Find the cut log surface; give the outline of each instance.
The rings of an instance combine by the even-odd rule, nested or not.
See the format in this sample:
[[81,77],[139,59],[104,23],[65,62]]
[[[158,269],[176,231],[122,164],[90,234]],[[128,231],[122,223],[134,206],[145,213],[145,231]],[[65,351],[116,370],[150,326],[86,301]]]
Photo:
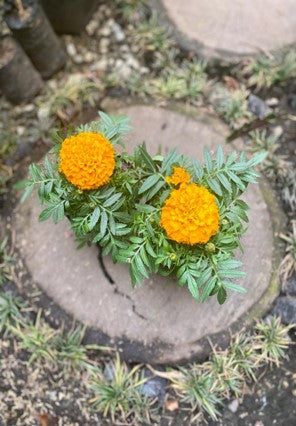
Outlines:
[[274,51],[296,43],[296,2],[292,0],[205,0],[149,0],[152,8],[157,10],[164,23],[169,25],[172,31],[182,46],[203,55],[209,59],[216,58],[229,60],[236,59],[242,56],[249,56],[268,51]]
[[[237,257],[242,260],[247,276],[239,282],[248,290],[246,295],[231,293],[225,304],[220,306],[214,296],[201,305],[193,299],[187,288],[178,287],[174,279],[151,276],[141,287],[131,288],[127,265],[113,264],[110,258],[104,258],[105,267],[114,282],[109,281],[98,263],[98,251],[95,246],[76,251],[74,239],[67,220],[54,225],[50,221],[38,223],[39,206],[35,196],[17,208],[13,220],[17,233],[17,242],[22,256],[34,281],[66,312],[89,327],[88,331],[89,341],[116,345],[127,360],[157,363],[175,363],[207,356],[210,351],[208,339],[223,345],[229,336],[229,329],[236,329],[251,321],[254,315],[260,315],[267,310],[279,291],[272,271],[277,267],[273,259],[277,252],[273,235],[275,224],[279,222],[279,213],[270,214],[270,206],[266,202],[258,185],[251,185],[245,198],[250,206],[249,216],[250,222],[248,231],[243,238],[244,253],[238,253]],[[204,145],[215,151],[219,144],[224,144],[226,128],[218,119],[195,110],[195,118],[172,111],[149,106],[136,105],[118,110],[113,113],[123,113],[132,118],[133,131],[127,139],[128,151],[145,139],[150,154],[155,154],[160,146],[164,152],[177,147],[184,154],[201,159]],[[276,202],[271,209],[277,212]],[[233,148],[224,146],[227,151]]]

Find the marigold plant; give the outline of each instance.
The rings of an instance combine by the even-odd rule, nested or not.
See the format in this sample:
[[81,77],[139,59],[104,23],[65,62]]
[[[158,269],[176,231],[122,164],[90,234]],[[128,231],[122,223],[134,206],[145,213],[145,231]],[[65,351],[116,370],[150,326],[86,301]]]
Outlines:
[[[219,146],[215,159],[208,149],[204,149],[204,165],[180,154],[175,149],[165,156],[160,155],[152,156],[148,153],[145,144],[137,146],[132,154],[125,151],[122,137],[130,131],[129,119],[123,116],[116,117],[100,112],[100,120],[79,127],[65,138],[54,135],[55,145],[50,155],[45,157],[43,168],[33,163],[29,169],[30,177],[26,182],[27,188],[23,196],[23,201],[37,185],[40,202],[45,206],[39,217],[41,221],[52,217],[55,222],[67,217],[75,234],[79,247],[88,244],[97,244],[104,255],[110,254],[115,262],[126,263],[129,267],[132,285],[139,284],[152,273],[172,275],[180,286],[187,286],[193,297],[198,301],[204,302],[209,296],[216,295],[220,304],[224,302],[229,290],[242,292],[246,291],[235,281],[245,274],[239,270],[241,263],[235,260],[235,249],[241,248],[240,238],[246,229],[243,223],[248,221],[246,213],[248,206],[241,198],[249,183],[255,183],[259,174],[253,169],[262,159],[262,154],[247,161],[243,154],[232,153],[224,158],[223,148]],[[121,145],[124,149],[116,150],[114,145]]]

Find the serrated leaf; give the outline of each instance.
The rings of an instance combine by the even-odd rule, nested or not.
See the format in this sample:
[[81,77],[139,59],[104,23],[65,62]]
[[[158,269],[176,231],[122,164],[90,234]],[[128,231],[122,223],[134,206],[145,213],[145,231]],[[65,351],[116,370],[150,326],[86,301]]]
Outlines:
[[150,176],[144,181],[139,190],[139,194],[143,193],[153,186],[154,185],[160,180],[161,176],[157,174],[155,174]]
[[219,267],[219,275],[224,278],[240,278],[245,276],[247,274],[244,272],[239,270],[233,269],[220,269]]
[[217,151],[217,167],[220,168],[222,167],[224,159],[224,155],[222,146],[220,145],[219,144]]
[[223,288],[225,287],[220,287],[217,294],[217,299],[219,304],[222,305],[225,301],[227,297],[227,293],[225,289]]
[[246,289],[241,286],[238,285],[231,282],[222,281],[222,285],[227,288],[233,291],[235,291],[241,293],[246,293]]
[[247,164],[249,167],[253,167],[258,164],[262,162],[266,157],[268,154],[268,152],[261,152],[261,153],[257,155],[248,161]]
[[108,218],[107,214],[105,210],[103,210],[101,215],[100,224],[100,234],[102,238],[105,234],[107,227],[108,222]]
[[108,207],[115,203],[122,195],[122,193],[117,193],[113,195],[103,203],[104,208],[105,207]]
[[215,285],[216,281],[216,277],[212,277],[207,283],[204,288],[201,298],[201,302],[205,302],[205,301],[208,297],[212,291]]
[[166,183],[163,179],[162,181],[157,182],[157,184],[153,187],[155,188],[151,188],[151,190],[147,193],[146,197],[146,201],[148,201],[154,197]]
[[199,160],[194,159],[192,162],[193,168],[193,170],[198,180],[200,180],[202,179],[204,174],[204,170],[203,168],[198,161]]
[[44,164],[46,172],[47,172],[50,177],[53,177],[53,170],[52,165],[50,161],[48,156],[46,155],[44,160]]
[[168,174],[172,165],[179,156],[178,152],[176,148],[175,148],[171,151],[170,151],[168,155],[164,158],[161,169],[163,173]]
[[141,274],[148,279],[149,278],[149,274],[148,274],[144,264],[140,256],[138,255],[136,256],[135,257],[135,262],[138,269]]
[[213,169],[213,164],[211,155],[209,150],[206,146],[203,151],[204,159],[206,168],[208,172],[211,172]]
[[188,288],[190,292],[191,293],[195,300],[199,300],[199,292],[197,286],[196,280],[188,273],[187,276],[187,282]]
[[241,179],[236,175],[233,172],[229,171],[228,170],[227,174],[230,179],[237,184],[238,187],[243,191],[245,190],[245,186]]
[[89,223],[89,229],[90,231],[94,228],[98,221],[100,216],[100,208],[98,207],[96,207],[93,212],[90,218]]
[[154,163],[152,158],[147,151],[145,144],[143,144],[143,145],[139,147],[139,151],[141,154],[142,158],[148,167],[151,171],[156,172],[156,167]]
[[40,214],[38,220],[40,221],[44,221],[48,219],[52,214],[52,208],[51,207],[44,209]]
[[21,203],[25,201],[31,194],[34,189],[34,184],[32,184],[28,186],[25,191],[22,195],[20,201]]
[[220,186],[218,182],[214,179],[207,179],[207,183],[212,191],[216,194],[220,196],[224,195],[223,194]]
[[217,176],[218,179],[222,185],[228,192],[232,193],[232,188],[230,183],[223,173],[218,173]]

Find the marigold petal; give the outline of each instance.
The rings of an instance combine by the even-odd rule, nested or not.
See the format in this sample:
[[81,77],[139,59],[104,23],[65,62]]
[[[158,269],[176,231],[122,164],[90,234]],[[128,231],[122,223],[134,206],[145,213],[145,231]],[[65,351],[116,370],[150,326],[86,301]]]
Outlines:
[[192,245],[199,243],[207,243],[211,237],[219,230],[219,213],[215,198],[204,186],[198,186],[194,183],[188,184],[182,183],[179,189],[174,189],[162,208],[160,224],[165,230],[169,238],[177,242]]
[[60,152],[60,162],[59,169],[72,184],[83,190],[95,189],[109,182],[115,168],[114,149],[109,140],[99,133],[83,132],[77,135],[64,139]]

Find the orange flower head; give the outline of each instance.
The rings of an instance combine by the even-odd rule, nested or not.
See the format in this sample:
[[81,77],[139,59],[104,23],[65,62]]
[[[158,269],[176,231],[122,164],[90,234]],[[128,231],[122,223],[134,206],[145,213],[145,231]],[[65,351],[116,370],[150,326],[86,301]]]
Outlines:
[[63,172],[68,181],[80,189],[85,190],[95,189],[109,182],[115,168],[114,149],[109,140],[99,133],[83,132],[77,135],[67,138],[63,141],[60,153],[60,160],[59,171]]
[[215,200],[215,196],[209,192],[204,186],[198,186],[194,183],[188,184],[182,183],[179,188],[173,190],[162,208],[160,224],[165,230],[169,238],[177,242],[192,245],[200,243],[204,244],[208,242],[211,236],[215,234],[219,228],[219,211]]
[[171,176],[167,176],[166,178],[166,182],[171,183],[176,186],[177,185],[183,183],[188,183],[190,180],[190,175],[184,168],[180,167],[173,167],[173,175]]

